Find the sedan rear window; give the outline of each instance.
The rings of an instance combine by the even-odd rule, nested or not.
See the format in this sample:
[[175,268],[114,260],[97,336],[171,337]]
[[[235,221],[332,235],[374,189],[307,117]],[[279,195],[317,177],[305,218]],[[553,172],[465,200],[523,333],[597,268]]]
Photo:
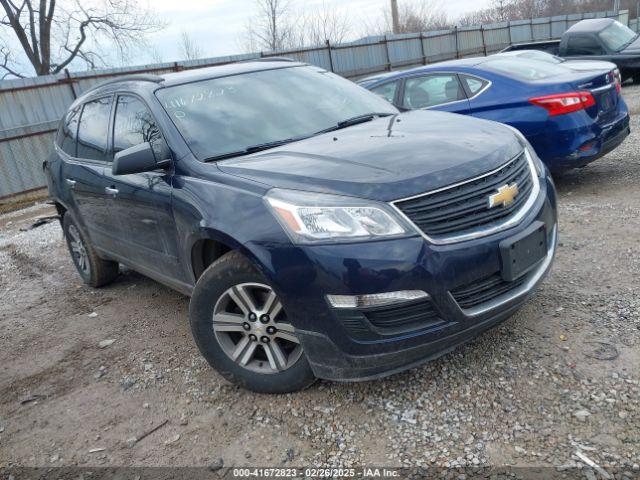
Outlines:
[[480,66],[484,69],[498,73],[508,77],[524,81],[532,81],[545,79],[550,77],[562,75],[570,72],[570,70],[563,66],[545,62],[527,59],[511,58],[502,58],[485,62]]
[[306,137],[335,126],[342,121],[367,114],[398,114],[397,109],[378,96],[343,78],[315,67],[288,67],[206,80],[160,89],[156,94],[167,112],[197,158],[206,161],[261,145]]

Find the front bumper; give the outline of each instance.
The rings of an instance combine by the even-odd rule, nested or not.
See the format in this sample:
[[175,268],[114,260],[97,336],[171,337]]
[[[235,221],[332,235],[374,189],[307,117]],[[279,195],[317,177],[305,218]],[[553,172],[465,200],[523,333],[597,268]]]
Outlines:
[[[273,248],[273,245],[248,245],[264,267],[282,301],[288,316],[294,325],[310,364],[318,377],[335,380],[365,380],[391,374],[439,356],[507,318],[523,304],[551,267],[557,239],[555,188],[549,176],[541,179],[540,191],[534,204],[519,224],[507,230],[484,237],[448,245],[434,245],[417,236],[408,238],[360,244]],[[536,222],[544,223],[547,233],[548,252],[546,257],[511,288],[505,289],[485,301],[475,302],[472,293],[483,292],[477,285],[486,284],[501,271],[500,242],[525,230]],[[404,312],[414,320],[389,326],[393,316],[387,310],[373,315],[348,309],[334,309],[327,302],[326,295],[359,295],[400,290],[423,290],[430,295],[429,317],[422,315],[422,305],[408,305]]]

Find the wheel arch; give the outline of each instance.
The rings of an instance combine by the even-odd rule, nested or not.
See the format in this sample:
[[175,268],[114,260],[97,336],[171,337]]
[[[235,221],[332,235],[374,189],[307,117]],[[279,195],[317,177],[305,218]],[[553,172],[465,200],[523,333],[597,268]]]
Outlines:
[[191,271],[193,278],[196,283],[204,271],[215,261],[230,251],[237,251],[247,258],[253,265],[257,269],[269,278],[271,277],[267,269],[264,268],[258,257],[248,248],[229,235],[217,230],[207,229],[201,232],[197,237],[192,240],[190,244],[189,255]]

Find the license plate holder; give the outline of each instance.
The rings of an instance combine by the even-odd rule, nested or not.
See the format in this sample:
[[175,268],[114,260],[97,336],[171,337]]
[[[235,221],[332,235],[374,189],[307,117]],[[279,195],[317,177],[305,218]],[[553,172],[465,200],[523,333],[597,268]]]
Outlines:
[[522,232],[514,236],[500,242],[500,251],[502,267],[501,272],[502,278],[506,281],[512,281],[517,279],[529,271],[547,255],[547,237],[545,224],[540,221],[536,221],[528,228]]

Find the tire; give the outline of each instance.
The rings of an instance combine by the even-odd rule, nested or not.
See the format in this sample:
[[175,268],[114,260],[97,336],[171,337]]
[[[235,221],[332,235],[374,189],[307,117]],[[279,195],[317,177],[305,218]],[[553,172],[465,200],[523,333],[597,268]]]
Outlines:
[[309,386],[315,381],[315,377],[305,356],[294,329],[275,293],[264,276],[243,256],[237,252],[232,251],[221,257],[208,267],[197,282],[190,303],[190,320],[193,337],[201,353],[210,365],[229,381],[257,393],[286,393],[300,390]]
[[71,256],[75,266],[84,283],[92,287],[97,288],[109,284],[118,276],[119,270],[119,263],[103,259],[98,256],[90,241],[86,235],[68,211],[63,217],[62,224],[64,236]]

